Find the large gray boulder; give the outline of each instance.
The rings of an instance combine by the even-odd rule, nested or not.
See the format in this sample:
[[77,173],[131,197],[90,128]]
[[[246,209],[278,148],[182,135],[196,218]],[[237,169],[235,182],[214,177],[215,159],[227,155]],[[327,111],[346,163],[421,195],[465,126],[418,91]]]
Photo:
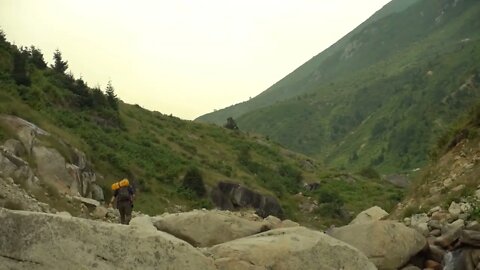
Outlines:
[[293,269],[300,270],[304,269],[329,270],[335,270],[339,269],[350,270],[372,270],[377,268],[368,260],[368,258],[355,248],[347,244],[337,240],[323,233],[311,230],[304,227],[296,227],[292,228],[285,228],[273,230],[252,236],[217,245],[209,249],[208,251],[215,261],[216,266],[220,270],[244,269],[251,270],[255,269],[262,270],[286,270]]
[[139,227],[107,223],[72,217],[40,213],[7,210],[0,208],[0,264],[2,269],[40,269],[164,269],[175,270],[180,269],[211,270],[216,269],[211,259],[206,257],[196,249],[187,243],[168,234],[153,230],[143,230]]
[[42,180],[54,185],[60,191],[64,193],[69,192],[72,184],[75,180],[67,171],[65,158],[55,149],[39,145],[33,147],[32,152],[37,166],[37,170],[38,174]]
[[415,255],[423,249],[426,245],[426,241],[425,237],[415,230],[407,227],[403,224],[391,221],[378,221],[369,223],[349,225],[333,229],[328,233],[335,238],[351,245],[357,248],[362,252],[381,270],[392,270],[397,269],[405,265],[411,257]]
[[265,222],[254,221],[238,217],[228,212],[218,211],[194,210],[195,211],[174,214],[170,214],[157,218],[154,224],[158,230],[166,232],[186,241],[195,246],[200,247],[206,247],[248,236],[264,231],[267,227]]
[[9,139],[4,142],[3,147],[8,151],[14,155],[18,156],[22,156],[26,155],[26,151],[23,145],[20,141],[13,139]]

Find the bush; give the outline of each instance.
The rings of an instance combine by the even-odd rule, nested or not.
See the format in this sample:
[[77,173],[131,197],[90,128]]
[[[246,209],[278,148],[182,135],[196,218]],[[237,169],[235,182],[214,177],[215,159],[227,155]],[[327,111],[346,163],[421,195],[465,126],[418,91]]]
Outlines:
[[193,191],[197,196],[202,197],[206,194],[206,190],[204,185],[203,178],[198,168],[194,167],[190,167],[187,171],[183,179],[182,187],[189,190]]
[[359,172],[359,176],[360,175],[364,177],[372,179],[380,179],[380,176],[378,172],[372,167],[364,167],[366,168],[362,168]]
[[12,210],[25,210],[25,208],[22,202],[10,200],[6,200],[4,204],[4,208]]
[[341,196],[337,193],[339,192],[325,190],[321,190],[319,194],[319,201],[321,204],[316,212],[324,217],[344,219],[345,214],[344,208],[343,210],[344,202]]
[[318,198],[319,203],[334,203],[343,206],[344,202],[343,200],[338,193],[339,192],[324,190],[320,190],[319,195],[319,200]]

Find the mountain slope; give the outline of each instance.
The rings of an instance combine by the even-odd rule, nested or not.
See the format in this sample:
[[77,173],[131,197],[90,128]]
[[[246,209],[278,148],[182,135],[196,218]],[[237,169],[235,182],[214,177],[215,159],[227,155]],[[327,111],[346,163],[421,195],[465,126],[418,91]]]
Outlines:
[[324,65],[324,61],[333,55],[343,51],[345,47],[349,46],[350,40],[353,36],[358,34],[366,27],[372,23],[385,17],[403,11],[420,0],[397,0],[389,3],[367,20],[344,37],[321,53],[314,57],[263,92],[249,101],[243,102],[199,117],[195,120],[202,122],[210,122],[218,124],[223,124],[228,117],[232,117],[236,118],[250,111],[268,106],[304,93],[310,87],[303,84],[316,72],[319,65]]
[[[286,91],[295,97],[272,102],[259,110],[245,111],[236,119],[240,129],[265,134],[289,148],[321,158],[328,164],[349,167],[376,166],[384,171],[399,171],[414,168],[424,164],[428,147],[449,122],[474,103],[480,95],[475,78],[479,68],[480,48],[480,34],[477,30],[480,26],[480,2],[471,0],[457,1],[442,1],[427,0],[412,3],[408,8],[373,21],[346,37],[348,43],[332,53],[327,50],[320,64],[314,66],[309,62],[297,70],[309,70],[302,73],[309,75],[285,77],[283,85],[289,85],[282,90],[273,87],[260,95],[282,96]],[[212,119],[200,117],[201,121]]]
[[433,207],[438,206],[444,209],[448,209],[452,201],[459,202],[463,201],[468,198],[475,198],[474,208],[471,214],[473,219],[479,220],[478,202],[480,195],[477,190],[480,183],[480,166],[478,166],[480,159],[480,103],[478,103],[459,119],[451,124],[447,132],[442,135],[431,150],[432,154],[432,158],[428,165],[421,169],[421,173],[414,179],[406,197],[395,209],[392,214],[393,217],[409,216],[413,213],[417,213],[424,212]]
[[[53,68],[47,67],[39,50],[35,48],[19,48],[7,42],[4,35],[0,32],[0,114],[13,115],[23,118],[45,130],[55,138],[50,141],[50,146],[56,149],[70,163],[75,165],[74,156],[66,145],[79,149],[88,156],[88,167],[101,176],[97,179],[106,194],[110,196],[110,185],[119,179],[126,177],[136,184],[138,192],[135,208],[147,213],[156,214],[166,211],[174,211],[213,206],[208,195],[196,194],[196,190],[183,185],[183,178],[188,171],[200,172],[208,194],[221,181],[233,182],[265,195],[271,195],[278,199],[288,217],[300,221],[311,222],[315,227],[327,221],[319,218],[323,216],[345,222],[348,214],[341,220],[336,213],[304,211],[301,207],[305,204],[319,208],[315,202],[322,192],[330,192],[343,201],[336,210],[355,213],[372,204],[378,204],[387,209],[393,206],[401,197],[402,191],[377,179],[370,179],[341,170],[327,169],[311,158],[285,149],[267,138],[230,130],[209,124],[191,122],[143,109],[138,105],[125,104],[115,96],[113,86],[107,87],[106,93],[97,88],[88,87],[84,81],[65,73],[66,62],[58,55]],[[18,135],[0,122],[0,146],[9,139],[18,139]],[[321,182],[325,183],[319,189],[307,192],[308,196],[296,195],[303,190],[303,183]],[[359,191],[373,193],[369,198],[360,198]],[[35,171],[36,162],[30,161],[30,166]],[[343,185],[333,184],[344,181]],[[29,161],[28,155],[23,159]]]

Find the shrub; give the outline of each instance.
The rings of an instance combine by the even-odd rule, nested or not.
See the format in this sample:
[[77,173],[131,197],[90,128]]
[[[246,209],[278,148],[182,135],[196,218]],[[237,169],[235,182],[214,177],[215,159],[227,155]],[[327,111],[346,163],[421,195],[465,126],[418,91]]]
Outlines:
[[187,171],[183,179],[182,187],[186,189],[188,189],[194,192],[197,196],[201,197],[205,195],[206,194],[206,190],[204,185],[203,178],[198,168],[194,167],[190,167]]
[[380,179],[380,176],[378,172],[372,167],[364,167],[366,168],[362,168],[359,172],[360,175],[367,178],[374,179]]
[[320,190],[319,195],[319,200],[318,198],[319,203],[334,203],[343,206],[344,202],[343,200],[338,193],[339,192],[324,190]]
[[25,208],[22,202],[10,200],[10,199],[4,202],[4,208],[12,210],[25,210]]

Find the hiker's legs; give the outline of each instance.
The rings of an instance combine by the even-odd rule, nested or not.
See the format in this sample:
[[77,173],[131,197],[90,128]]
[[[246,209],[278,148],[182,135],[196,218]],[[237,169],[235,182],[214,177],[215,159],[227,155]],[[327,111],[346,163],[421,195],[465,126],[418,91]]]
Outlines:
[[125,206],[125,221],[124,219],[125,223],[123,223],[128,225],[131,219],[132,210],[132,206],[130,202],[128,202]]
[[125,203],[122,202],[118,204],[118,208],[120,215],[120,222],[121,224],[125,224],[125,218],[126,212]]

